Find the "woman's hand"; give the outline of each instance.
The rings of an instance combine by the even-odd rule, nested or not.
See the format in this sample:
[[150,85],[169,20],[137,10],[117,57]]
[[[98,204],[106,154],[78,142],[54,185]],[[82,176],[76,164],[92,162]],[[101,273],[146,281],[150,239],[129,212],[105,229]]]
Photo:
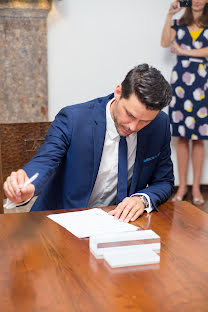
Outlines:
[[177,0],[175,1],[170,4],[170,8],[168,14],[172,16],[182,10],[184,8],[180,8],[178,5],[178,4],[180,1],[181,0]]
[[186,56],[187,54],[187,50],[186,50],[182,48],[181,47],[175,40],[173,43],[174,44],[172,44],[170,49],[171,53],[174,53],[172,54],[183,56],[181,55]]
[[170,50],[173,54],[182,56],[195,57],[208,57],[208,46],[200,49],[185,49],[183,48],[178,44],[174,41],[171,46]]

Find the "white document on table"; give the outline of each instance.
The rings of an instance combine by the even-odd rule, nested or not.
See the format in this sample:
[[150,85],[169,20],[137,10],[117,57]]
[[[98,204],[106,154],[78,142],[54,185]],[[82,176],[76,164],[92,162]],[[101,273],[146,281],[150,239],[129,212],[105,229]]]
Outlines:
[[65,213],[55,214],[48,215],[48,219],[49,218],[63,227],[79,238],[89,237],[96,234],[108,233],[113,232],[117,232],[134,231],[138,230],[138,227],[127,223],[122,222],[118,220],[114,219],[114,217],[110,215],[106,212],[99,208],[94,208],[92,209],[75,212],[69,212]]

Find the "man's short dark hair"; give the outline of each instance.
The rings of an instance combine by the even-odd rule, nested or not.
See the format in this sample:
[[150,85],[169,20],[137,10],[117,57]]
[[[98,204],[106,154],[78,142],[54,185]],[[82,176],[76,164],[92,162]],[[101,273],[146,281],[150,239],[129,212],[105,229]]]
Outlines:
[[168,82],[163,76],[160,71],[155,68],[150,66],[147,64],[141,64],[129,71],[121,85],[122,85],[122,89],[121,98],[128,99],[131,94],[135,94],[140,101],[145,105],[147,109],[152,110],[160,110],[169,104],[172,98],[172,90]]

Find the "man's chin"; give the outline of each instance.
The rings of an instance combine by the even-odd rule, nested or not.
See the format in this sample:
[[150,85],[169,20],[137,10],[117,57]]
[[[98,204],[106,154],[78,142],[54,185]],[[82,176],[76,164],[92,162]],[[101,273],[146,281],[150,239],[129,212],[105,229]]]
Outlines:
[[123,130],[119,130],[118,132],[120,136],[126,137],[132,134],[132,132],[125,130],[121,129]]

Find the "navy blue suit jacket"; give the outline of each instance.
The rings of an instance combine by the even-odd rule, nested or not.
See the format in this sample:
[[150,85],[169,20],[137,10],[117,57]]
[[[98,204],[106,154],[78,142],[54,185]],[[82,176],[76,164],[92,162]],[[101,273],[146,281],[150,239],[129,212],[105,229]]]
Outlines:
[[[87,207],[90,196],[95,182],[99,167],[104,143],[106,128],[106,103],[113,97],[113,93],[111,95],[84,103],[63,108],[58,114],[50,127],[45,141],[30,162],[23,168],[27,173],[30,178],[34,173],[39,172],[39,176],[33,183],[35,186],[35,195],[41,193],[30,211],[39,210],[48,210]],[[136,157],[129,195],[138,192],[144,192],[150,196],[154,209],[169,198],[173,190],[173,171],[172,162],[170,156],[170,138],[169,121],[168,117],[164,112],[160,112],[154,120],[144,128],[138,132],[137,148]]]

